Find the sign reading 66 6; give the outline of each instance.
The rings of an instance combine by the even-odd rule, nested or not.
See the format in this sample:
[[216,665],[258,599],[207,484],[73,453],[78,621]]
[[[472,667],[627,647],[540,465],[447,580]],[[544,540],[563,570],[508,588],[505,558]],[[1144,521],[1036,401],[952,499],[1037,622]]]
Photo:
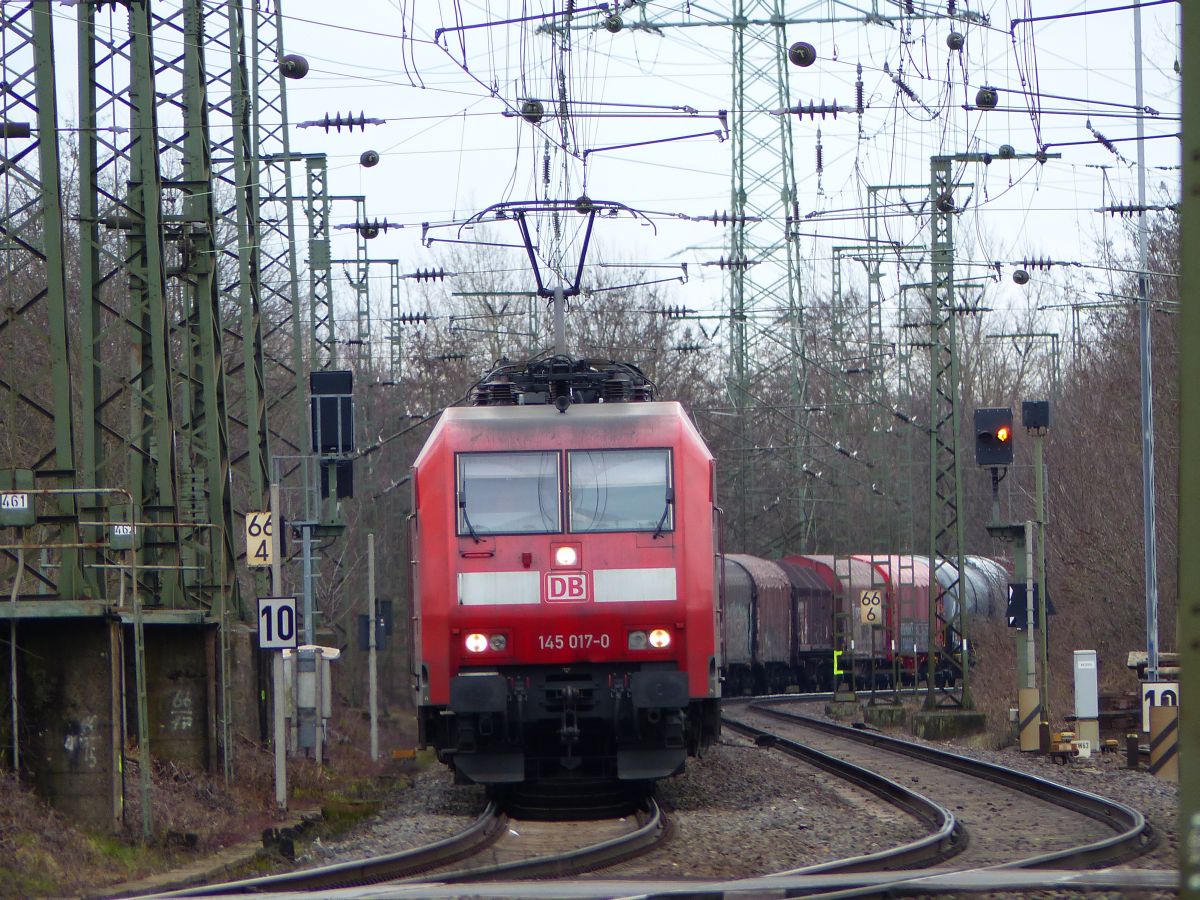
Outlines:
[[860,620],[861,624],[875,626],[882,626],[884,622],[883,593],[882,589],[868,589],[861,592],[859,603]]

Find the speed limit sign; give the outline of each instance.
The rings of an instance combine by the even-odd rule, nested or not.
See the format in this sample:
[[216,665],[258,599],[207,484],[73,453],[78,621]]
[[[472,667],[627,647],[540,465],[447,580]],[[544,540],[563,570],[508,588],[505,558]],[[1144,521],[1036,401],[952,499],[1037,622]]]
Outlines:
[[269,511],[262,512],[247,512],[245,518],[246,558],[248,567],[268,567],[273,564],[274,556],[272,517]]
[[295,649],[298,644],[298,635],[296,601],[295,597],[265,597],[258,600],[258,642],[260,649]]
[[861,624],[875,626],[883,626],[883,591],[879,589],[868,589],[861,592],[859,607]]

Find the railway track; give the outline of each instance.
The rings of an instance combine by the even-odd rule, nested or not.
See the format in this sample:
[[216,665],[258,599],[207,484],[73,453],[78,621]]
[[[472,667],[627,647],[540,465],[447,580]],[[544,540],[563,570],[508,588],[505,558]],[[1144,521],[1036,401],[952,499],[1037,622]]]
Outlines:
[[[953,813],[961,829],[956,839],[955,867],[1054,868],[1093,868],[1112,865],[1136,857],[1151,848],[1156,836],[1141,813],[1121,803],[1017,771],[871,731],[841,725],[780,708],[769,702],[745,706],[737,718],[725,720],[732,727],[758,726],[820,752],[832,755],[940,799]],[[912,760],[927,764],[914,774]]]
[[287,892],[313,892],[378,884],[434,881],[446,884],[490,881],[568,877],[625,861],[654,847],[667,834],[667,821],[652,797],[639,797],[636,804],[629,794],[604,793],[589,804],[586,792],[537,793],[526,791],[491,801],[480,816],[462,832],[432,844],[397,853],[298,871],[191,888],[153,896],[160,897],[214,896]]

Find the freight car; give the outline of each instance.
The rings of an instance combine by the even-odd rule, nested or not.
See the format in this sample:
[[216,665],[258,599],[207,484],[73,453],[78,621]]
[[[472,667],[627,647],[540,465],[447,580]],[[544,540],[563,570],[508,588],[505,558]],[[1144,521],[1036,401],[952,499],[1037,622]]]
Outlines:
[[719,731],[720,655],[716,582],[719,572],[713,458],[679,403],[653,401],[653,387],[636,366],[557,356],[524,364],[499,365],[473,392],[473,406],[446,409],[413,464],[412,571],[414,606],[414,677],[420,737],[464,781],[492,784],[584,776],[647,780],[670,776],[717,737]]
[[[858,554],[848,556],[794,555],[773,562],[740,554],[726,557],[724,636],[727,666],[725,691],[727,695],[781,691],[793,687],[803,691],[829,690],[840,680],[859,688],[916,685],[924,681],[929,650],[929,564],[927,556],[891,554]],[[981,557],[967,557],[965,591],[971,615],[988,615],[1004,608],[1008,572],[999,562]],[[939,620],[952,620],[958,606],[957,587],[945,591],[954,567],[942,562],[937,574],[936,601]],[[864,591],[876,592],[880,598],[878,627],[862,622],[859,606]],[[790,583],[790,612],[783,617],[779,574]],[[934,648],[946,647],[946,630],[935,623]],[[954,677],[948,664],[934,675],[942,684]]]

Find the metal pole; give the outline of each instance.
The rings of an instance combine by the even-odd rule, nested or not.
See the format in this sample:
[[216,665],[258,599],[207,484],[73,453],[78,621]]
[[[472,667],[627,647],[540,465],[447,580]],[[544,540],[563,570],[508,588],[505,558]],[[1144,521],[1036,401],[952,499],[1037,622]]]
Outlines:
[[554,291],[553,308],[554,341],[556,354],[561,355],[566,353],[564,296],[561,286],[557,286]]
[[371,760],[377,760],[379,756],[377,652],[376,629],[377,608],[374,534],[368,534],[368,661],[370,736]]
[[[286,729],[286,713],[283,650],[272,652],[273,739],[274,753],[275,796],[277,808],[282,811],[287,810]],[[278,596],[282,593],[281,578],[281,552],[280,487],[274,477],[270,484],[269,492],[272,530],[271,534],[272,548],[271,583],[273,596]]]
[[[1051,719],[1049,704],[1049,669],[1045,529],[1045,487],[1043,450],[1044,446],[1043,428],[1034,432],[1035,512],[1037,524],[1037,558],[1038,612],[1040,622],[1039,651],[1041,671],[1040,688],[1040,701],[1042,712],[1041,722],[1048,725]],[[1030,569],[1030,579],[1033,573]]]
[[[148,842],[152,835],[152,817],[151,796],[152,782],[149,740],[147,682],[145,663],[145,646],[143,612],[139,589],[138,556],[137,546],[139,525],[135,525],[130,551],[131,557],[131,582],[133,613],[135,672],[135,684],[137,696],[138,734],[143,838]],[[140,511],[134,503],[131,507],[131,517],[135,523],[140,521]]]
[[[1141,401],[1144,550],[1147,660],[1146,678],[1150,681],[1158,680],[1159,651],[1158,642],[1158,613],[1153,405],[1152,344],[1147,272],[1148,260],[1148,231],[1146,219],[1146,183],[1144,125],[1143,116],[1135,116],[1138,184],[1138,244],[1139,262],[1138,279],[1139,338]],[[1143,77],[1141,8],[1134,6],[1135,102],[1140,110],[1143,105]]]
[[[1186,704],[1181,707],[1179,723],[1179,842],[1182,900],[1200,900],[1200,706],[1200,585],[1200,554],[1181,551],[1178,555],[1180,690]],[[1177,546],[1190,550],[1200,545],[1200,354],[1185,351],[1179,354],[1179,487],[1178,491],[1179,529]],[[1181,80],[1183,140],[1181,150],[1183,172],[1180,196],[1194,198],[1181,206],[1181,248],[1200,247],[1200,206],[1194,200],[1200,196],[1200,81],[1192,75]],[[1179,347],[1193,349],[1200,346],[1200,257],[1194,252],[1182,252],[1181,257]],[[1200,9],[1194,4],[1182,4],[1182,59],[1200,60]]]
[[[1025,672],[1025,687],[1031,689],[1037,687],[1034,661],[1034,623],[1035,619],[1034,602],[1033,536],[1033,523],[1026,520],[1024,528],[1026,587],[1026,658],[1029,664]],[[1045,696],[1040,696],[1039,701],[1044,712],[1045,704]]]
[[[15,777],[19,780],[20,776],[19,721],[19,704],[17,662],[17,619],[15,615],[10,621],[10,682],[12,729],[12,769]],[[9,602],[16,603],[24,569],[24,548],[19,548],[17,552],[17,567]]]
[[304,643],[308,645],[314,644],[313,576],[312,531],[312,525],[306,523],[302,527],[303,581],[304,627]]

